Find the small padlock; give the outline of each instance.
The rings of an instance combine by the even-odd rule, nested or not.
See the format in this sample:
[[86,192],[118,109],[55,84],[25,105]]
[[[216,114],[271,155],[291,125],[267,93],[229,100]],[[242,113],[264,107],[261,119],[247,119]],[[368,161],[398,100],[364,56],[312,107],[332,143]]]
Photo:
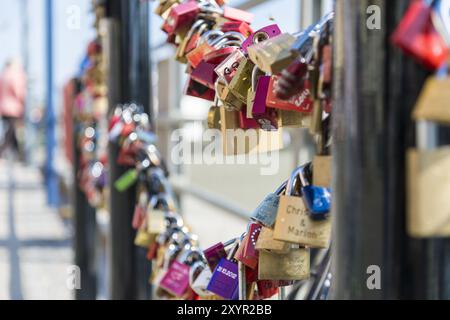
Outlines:
[[171,9],[167,18],[162,28],[166,33],[171,34],[179,30],[184,27],[190,26],[194,21],[196,17],[200,12],[200,7],[196,1],[187,1],[175,6]]
[[289,111],[294,111],[304,113],[311,113],[313,109],[313,103],[310,88],[310,84],[308,79],[303,80],[303,84],[299,92],[295,94],[290,98],[286,100],[281,99],[277,97],[277,91],[278,83],[280,80],[280,76],[273,76],[270,81],[266,103],[268,107]]
[[273,230],[269,228],[263,227],[258,238],[255,248],[258,250],[268,250],[274,252],[282,253],[286,253],[290,250],[290,246],[289,243],[283,241],[275,240],[273,237]]
[[198,261],[191,266],[190,273],[190,278],[189,282],[192,290],[201,297],[209,297],[214,294],[207,290],[207,287],[210,281],[211,281],[212,273],[209,267],[202,261]]
[[285,182],[273,193],[268,195],[253,212],[251,218],[252,220],[256,221],[266,227],[271,228],[274,226],[278,209],[280,195],[284,193],[286,189],[287,182]]
[[309,172],[311,165],[306,165],[300,170],[299,174],[301,185],[302,198],[309,213],[312,219],[317,220],[322,220],[327,219],[330,211],[331,203],[331,193],[329,188],[315,186],[310,184],[310,178],[313,174]]
[[221,259],[226,257],[226,253],[225,248],[232,245],[236,243],[236,239],[231,239],[233,240],[228,241],[225,243],[218,243],[204,250],[203,253],[211,270],[214,270]]
[[184,94],[190,96],[210,101],[214,101],[215,97],[215,91],[199,83],[191,78],[189,78],[186,84],[185,91],[184,89]]
[[266,102],[269,86],[270,80],[270,76],[262,76],[257,79],[256,73],[256,66],[252,73],[252,88],[254,88],[255,96],[252,109],[252,115],[255,120],[260,124],[261,129],[268,131],[276,131],[278,128],[278,114],[276,110],[271,108],[267,108]]
[[220,78],[227,84],[229,84],[236,73],[239,66],[241,62],[245,57],[241,50],[236,50],[228,56],[225,60],[216,67],[215,71],[219,78]]
[[234,31],[240,33],[247,38],[248,37],[253,33],[253,31],[248,23],[241,21],[225,21],[221,26],[221,30],[224,32]]
[[214,271],[209,284],[208,285],[207,290],[216,294],[226,299],[231,300],[237,300],[239,296],[238,289],[239,285],[238,270],[238,264],[233,261],[232,260],[239,246],[239,241],[236,241],[233,247],[228,254],[227,258],[222,258],[219,262]]
[[228,87],[232,94],[238,98],[243,104],[247,104],[247,95],[249,90],[252,86],[252,72],[254,68],[254,64],[247,58],[243,58],[241,61],[239,66],[234,76],[231,80]]
[[255,269],[257,267],[259,254],[255,247],[261,230],[261,225],[254,223],[250,223],[246,234],[241,243],[239,248],[235,255],[235,259],[251,269]]

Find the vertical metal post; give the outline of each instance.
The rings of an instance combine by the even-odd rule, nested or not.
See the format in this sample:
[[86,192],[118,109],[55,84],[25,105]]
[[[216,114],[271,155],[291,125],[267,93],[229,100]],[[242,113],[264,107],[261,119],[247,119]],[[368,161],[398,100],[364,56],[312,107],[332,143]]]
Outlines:
[[[96,239],[97,233],[96,212],[94,208],[89,205],[85,194],[80,188],[78,182],[80,163],[80,150],[78,146],[78,136],[74,133],[73,138],[74,161],[73,165],[74,177],[74,194],[73,198],[74,216],[74,223],[75,233],[74,237],[75,265],[79,267],[81,272],[81,290],[75,290],[75,300],[95,300],[97,296]],[[75,87],[74,94],[80,93],[80,86],[79,79],[74,79],[72,85]],[[74,123],[75,131],[80,131],[76,126],[80,124]]]
[[[109,104],[112,111],[117,104],[133,102],[142,104],[152,119],[150,93],[150,71],[148,17],[149,9],[147,1],[131,0],[109,0],[107,4],[107,15],[110,21],[109,72],[108,86],[109,90]],[[111,183],[110,202],[111,228],[110,242],[111,262],[111,299],[147,299],[150,295],[150,286],[147,281],[150,274],[150,263],[145,259],[146,251],[134,245],[135,232],[132,228],[131,223],[135,202],[135,192],[134,188],[122,193],[114,189],[113,184],[128,168],[118,166],[116,162],[118,151],[117,146],[111,144],[109,150],[110,179]]]
[[[406,232],[406,216],[405,155],[407,148],[413,146],[414,126],[411,120],[412,109],[428,74],[423,68],[391,46],[389,38],[405,11],[410,1],[364,0],[336,0],[334,96],[333,132],[334,140],[334,233],[333,280],[332,297],[340,299],[425,299],[448,298],[449,266],[449,240],[436,239],[432,240],[411,239]],[[381,10],[382,28],[371,30],[366,27],[368,5],[377,5]],[[379,267],[381,272],[381,289],[370,289],[367,284],[370,266]]]
[[47,104],[45,116],[46,122],[46,151],[45,178],[48,205],[56,207],[59,203],[58,178],[54,166],[54,158],[56,146],[56,120],[54,107],[53,82],[53,0],[46,0],[45,4],[47,16],[45,20],[46,22],[46,51],[47,79]]

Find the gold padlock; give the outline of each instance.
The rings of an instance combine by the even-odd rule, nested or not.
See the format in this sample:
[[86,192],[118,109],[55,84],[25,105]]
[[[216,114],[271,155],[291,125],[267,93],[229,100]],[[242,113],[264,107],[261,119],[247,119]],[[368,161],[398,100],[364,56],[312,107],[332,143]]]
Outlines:
[[304,117],[302,113],[294,111],[282,110],[278,110],[279,118],[279,127],[303,128],[303,119]]
[[247,96],[248,92],[252,85],[252,72],[254,68],[254,64],[248,59],[244,58],[241,62],[237,70],[235,75],[232,79],[229,84],[229,89],[234,95],[237,98],[244,104],[248,103],[247,102]]
[[297,168],[292,174],[286,189],[286,195],[280,196],[280,198],[275,225],[273,237],[276,240],[284,241],[301,245],[313,248],[328,248],[331,240],[331,228],[332,224],[331,219],[321,220],[313,220],[309,215],[303,200],[300,196],[294,196],[295,191],[294,187],[299,176],[301,168]]
[[209,109],[208,116],[208,128],[211,129],[221,129],[220,122],[220,107],[214,106],[213,106]]
[[328,188],[331,186],[332,172],[332,156],[315,156],[313,160],[313,185],[319,187],[324,187]]
[[267,250],[280,253],[287,253],[290,249],[290,244],[286,242],[277,240],[276,241],[273,237],[273,230],[269,228],[263,227],[262,228],[258,237],[255,247],[258,250]]
[[216,91],[218,94],[219,98],[223,104],[226,110],[231,111],[240,111],[244,106],[244,104],[238,99],[236,97],[230,90],[230,88],[225,84],[221,82],[217,82],[216,85]]
[[426,82],[414,109],[413,116],[415,120],[425,120],[432,121],[446,125],[450,125],[450,110],[449,106],[450,96],[450,77],[448,77],[441,79],[434,76],[429,78]]
[[309,249],[303,248],[296,249],[292,249],[287,253],[278,253],[266,251],[261,251],[259,255],[258,270],[258,278],[261,280],[303,280],[309,278],[310,274],[310,253]]
[[248,53],[249,57],[254,64],[258,66],[259,69],[267,73],[274,74],[278,74],[292,63],[298,55],[298,51],[292,51],[291,48],[296,39],[292,34],[285,33],[248,47]]

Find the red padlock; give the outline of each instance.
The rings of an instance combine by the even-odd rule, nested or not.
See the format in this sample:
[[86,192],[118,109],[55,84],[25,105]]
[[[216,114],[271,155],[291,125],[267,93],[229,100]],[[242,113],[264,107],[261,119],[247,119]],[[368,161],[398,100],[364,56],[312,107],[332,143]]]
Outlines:
[[298,93],[297,93],[290,98],[286,100],[281,99],[277,97],[277,92],[278,82],[281,76],[273,76],[270,81],[268,93],[266,103],[268,107],[290,111],[294,111],[306,113],[311,113],[313,109],[313,102],[311,98],[310,85],[309,80],[305,79],[301,88]]
[[244,238],[238,251],[236,252],[235,259],[241,262],[246,266],[254,270],[257,267],[258,263],[259,252],[255,249],[257,239],[258,239],[262,226],[256,223],[251,223],[249,227],[248,232]]
[[193,80],[211,89],[215,89],[215,80],[216,82],[218,76],[217,75],[214,71],[217,65],[210,63],[209,63],[204,60],[202,60],[198,65],[197,67],[192,70],[191,77]]
[[279,290],[277,285],[276,282],[269,280],[260,280],[255,283],[257,283],[258,295],[258,299],[262,300],[264,299],[268,299],[272,297],[277,294]]
[[447,60],[449,56],[449,49],[446,45],[445,41],[435,28],[432,21],[432,8],[422,0],[414,0],[410,6],[402,20],[392,36],[391,40],[393,44],[403,50],[406,54],[410,55],[426,67],[432,70],[436,70],[442,66]]
[[238,32],[245,36],[246,38],[253,34],[253,31],[249,24],[245,22],[241,21],[228,21],[224,23],[223,23],[220,29],[224,32],[228,32],[233,31]]
[[244,106],[239,112],[240,128],[245,129],[259,129],[260,127],[258,123],[255,119],[249,118],[247,116],[247,106]]
[[184,93],[186,95],[195,97],[213,102],[215,99],[215,91],[199,83],[191,78],[187,81]]
[[171,9],[168,17],[163,25],[162,29],[169,34],[172,34],[182,29],[190,26],[195,20],[197,16],[200,12],[200,8],[199,4],[195,1],[188,1],[175,6]]

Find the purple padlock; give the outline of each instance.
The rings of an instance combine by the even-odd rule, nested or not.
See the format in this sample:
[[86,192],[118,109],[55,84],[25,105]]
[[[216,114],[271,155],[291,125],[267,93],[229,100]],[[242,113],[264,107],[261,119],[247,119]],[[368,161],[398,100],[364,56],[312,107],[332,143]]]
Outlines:
[[229,260],[222,258],[214,271],[210,281],[208,285],[207,290],[217,295],[229,300],[238,300],[238,290],[239,286],[238,271],[238,264]]
[[255,44],[262,42],[266,40],[277,36],[281,34],[281,31],[277,24],[273,24],[265,27],[255,32],[251,35],[244,41],[242,45],[242,49],[245,54],[247,54],[247,48]]
[[266,100],[269,88],[270,80],[270,76],[261,76],[257,83],[255,93],[256,91],[252,112],[252,116],[258,123],[263,130],[270,131],[276,131],[278,128],[278,114],[276,110],[267,107]]

